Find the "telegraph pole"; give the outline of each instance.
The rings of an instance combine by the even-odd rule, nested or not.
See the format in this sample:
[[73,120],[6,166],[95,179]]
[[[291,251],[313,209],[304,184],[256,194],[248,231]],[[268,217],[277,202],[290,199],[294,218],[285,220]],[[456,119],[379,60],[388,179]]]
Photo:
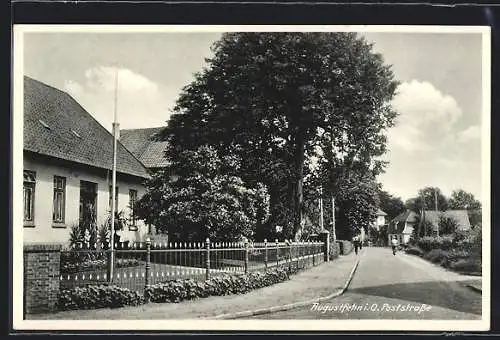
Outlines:
[[319,222],[321,230],[324,230],[323,213],[323,204],[322,191],[322,187],[321,185],[320,190],[319,204],[320,216],[320,220]]
[[422,192],[421,196],[422,206],[422,222],[424,229],[424,236],[427,236],[427,233],[425,219],[425,196],[423,192]]
[[[437,192],[437,188],[434,188],[434,195],[435,209],[437,215],[438,209]],[[439,238],[439,223],[438,221],[437,230],[437,235]]]
[[331,197],[332,211],[332,227],[333,241],[336,241],[336,232],[335,215],[335,199],[333,193]]

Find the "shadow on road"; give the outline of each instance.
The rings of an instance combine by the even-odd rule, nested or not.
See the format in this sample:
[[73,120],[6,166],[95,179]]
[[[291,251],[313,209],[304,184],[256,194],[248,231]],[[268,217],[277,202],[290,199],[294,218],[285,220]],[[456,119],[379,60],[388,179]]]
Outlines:
[[465,281],[457,282],[441,281],[429,281],[427,282],[401,283],[384,285],[350,289],[349,292],[411,301],[455,310],[462,312],[480,315],[482,311],[481,300],[481,295],[475,292],[470,291],[462,285],[468,283]]

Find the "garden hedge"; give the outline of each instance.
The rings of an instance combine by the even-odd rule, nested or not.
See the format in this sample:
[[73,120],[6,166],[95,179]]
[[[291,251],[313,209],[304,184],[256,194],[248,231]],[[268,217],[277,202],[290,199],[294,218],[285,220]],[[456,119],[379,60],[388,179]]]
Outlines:
[[289,279],[290,271],[288,268],[278,268],[265,273],[257,272],[253,272],[246,274],[217,276],[203,282],[198,282],[192,279],[179,279],[153,285],[149,287],[146,291],[151,302],[177,302],[211,296],[218,296],[236,294],[242,294],[255,289],[261,288],[285,281]]
[[428,252],[434,249],[448,250],[453,247],[453,240],[455,239],[451,236],[446,236],[430,236],[422,237],[417,243],[418,247],[422,249],[424,252]]
[[330,245],[330,252],[329,256],[330,260],[333,260],[337,258],[340,254],[340,247],[339,243],[335,242],[331,242]]
[[424,255],[424,251],[418,247],[413,246],[406,249],[406,253],[412,255],[422,256]]
[[[288,280],[290,275],[295,273],[299,270],[293,266],[291,267],[275,268],[264,273],[260,272],[251,272],[247,274],[217,276],[205,281],[199,282],[192,279],[178,279],[152,285],[144,291],[151,302],[177,302],[211,296],[216,296],[245,293],[255,289],[264,287]],[[58,306],[59,310],[107,308],[115,308],[129,305],[133,306],[143,304],[146,300],[143,295],[137,292],[111,285],[89,285],[85,287],[78,287],[60,292]]]
[[337,240],[340,250],[340,255],[347,255],[353,251],[353,245],[351,241],[345,240]]
[[59,296],[57,306],[59,310],[86,309],[109,308],[118,308],[118,307],[139,305],[144,303],[144,297],[136,291],[132,291],[128,289],[119,287],[114,285],[89,285],[85,287],[76,287],[72,289],[65,290],[61,290]]

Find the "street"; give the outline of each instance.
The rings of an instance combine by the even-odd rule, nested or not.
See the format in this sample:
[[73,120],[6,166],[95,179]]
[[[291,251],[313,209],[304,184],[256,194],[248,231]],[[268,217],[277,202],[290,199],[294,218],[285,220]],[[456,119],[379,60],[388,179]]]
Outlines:
[[362,250],[360,263],[347,291],[342,295],[331,300],[309,306],[276,313],[259,315],[251,318],[258,319],[433,319],[442,320],[465,319],[481,319],[481,294],[471,290],[464,285],[471,282],[477,282],[480,278],[461,275],[447,271],[420,258],[399,252],[394,256],[389,248],[366,247]]

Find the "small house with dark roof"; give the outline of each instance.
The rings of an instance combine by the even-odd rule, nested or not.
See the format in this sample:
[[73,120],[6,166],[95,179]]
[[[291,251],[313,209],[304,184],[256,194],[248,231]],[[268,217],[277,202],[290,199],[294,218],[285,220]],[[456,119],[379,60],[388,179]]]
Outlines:
[[406,210],[406,211],[397,216],[392,220],[390,222],[388,228],[388,241],[390,245],[390,240],[394,237],[396,237],[400,244],[407,244],[410,240],[412,234],[418,220],[418,215],[414,212],[410,210]]
[[120,132],[120,141],[148,170],[153,171],[167,167],[169,163],[165,156],[165,151],[169,142],[157,140],[157,136],[165,127],[157,127],[155,128],[131,129],[125,129]]
[[467,210],[455,210],[439,211],[425,210],[425,220],[431,223],[434,234],[438,234],[439,224],[441,218],[449,218],[456,222],[457,230],[464,231],[470,230],[471,226]]
[[[23,188],[24,210],[24,243],[68,242],[72,224],[78,224],[81,219],[89,216],[94,219],[98,227],[104,224],[111,210],[113,149],[114,140],[112,134],[101,125],[73,98],[67,93],[28,77],[24,77],[24,108],[23,149],[24,183]],[[117,146],[117,188],[115,196],[117,211],[122,211],[128,219],[126,229],[121,232],[122,240],[142,240],[149,230],[143,222],[135,219],[132,210],[133,203],[145,193],[144,181],[150,177],[147,169],[137,158],[118,141]]]

